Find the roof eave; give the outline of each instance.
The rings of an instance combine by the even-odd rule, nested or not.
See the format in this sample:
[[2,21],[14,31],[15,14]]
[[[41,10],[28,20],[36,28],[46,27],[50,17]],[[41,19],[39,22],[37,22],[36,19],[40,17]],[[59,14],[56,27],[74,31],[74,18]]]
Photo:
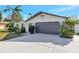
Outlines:
[[64,18],[68,18],[68,17],[56,15],[44,12],[41,11],[37,13],[25,21],[26,22],[38,15],[44,13],[45,14],[49,14],[50,15],[59,17]]

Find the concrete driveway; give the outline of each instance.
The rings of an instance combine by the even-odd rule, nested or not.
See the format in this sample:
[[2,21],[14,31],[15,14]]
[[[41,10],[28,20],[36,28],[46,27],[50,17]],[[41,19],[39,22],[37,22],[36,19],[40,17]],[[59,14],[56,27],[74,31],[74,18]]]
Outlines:
[[54,52],[59,53],[60,51],[60,53],[75,52],[79,52],[79,36],[75,35],[74,38],[70,39],[66,38],[62,38],[58,35],[44,34],[26,34],[26,35],[16,38],[11,39],[1,42],[0,43],[0,52],[36,52],[34,53],[38,52],[36,53],[41,52],[39,53],[43,52],[42,53],[44,52],[49,53],[53,53]]
[[20,37],[7,40],[5,41],[10,42],[34,42],[47,43],[51,43],[56,45],[60,45],[63,46],[68,44],[73,40],[71,39],[65,38],[61,38],[60,35],[47,34],[25,34],[25,35]]

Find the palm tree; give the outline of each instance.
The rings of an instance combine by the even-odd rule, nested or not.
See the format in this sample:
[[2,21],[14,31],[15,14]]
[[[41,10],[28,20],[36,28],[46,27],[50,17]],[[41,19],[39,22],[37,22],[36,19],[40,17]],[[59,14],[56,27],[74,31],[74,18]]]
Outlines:
[[1,22],[3,17],[2,16],[2,12],[0,10],[0,22]]
[[14,8],[13,8],[9,6],[7,6],[7,8],[3,10],[3,12],[7,12],[8,11],[12,13],[10,14],[9,14],[12,20],[14,21],[18,21],[22,20],[22,17],[20,13],[22,10],[20,7],[22,6],[18,5]]

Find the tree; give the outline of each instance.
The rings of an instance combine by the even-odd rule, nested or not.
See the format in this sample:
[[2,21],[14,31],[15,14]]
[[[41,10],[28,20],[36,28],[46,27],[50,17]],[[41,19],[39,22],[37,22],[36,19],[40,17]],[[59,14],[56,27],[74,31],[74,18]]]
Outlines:
[[2,12],[0,10],[0,23],[3,17],[2,16]]
[[5,19],[3,21],[7,22],[11,22],[11,19],[7,18],[3,18]]
[[2,11],[5,12],[9,11],[11,14],[9,14],[12,20],[16,22],[17,21],[23,20],[22,19],[22,15],[19,13],[23,10],[20,8],[22,6],[18,5],[14,8],[13,8],[9,6],[7,6],[7,8]]
[[76,22],[76,24],[79,24],[79,19],[77,19]]
[[65,37],[72,38],[75,33],[74,26],[75,28],[76,21],[72,19],[69,18],[65,20],[65,23],[64,21],[61,27],[61,36]]

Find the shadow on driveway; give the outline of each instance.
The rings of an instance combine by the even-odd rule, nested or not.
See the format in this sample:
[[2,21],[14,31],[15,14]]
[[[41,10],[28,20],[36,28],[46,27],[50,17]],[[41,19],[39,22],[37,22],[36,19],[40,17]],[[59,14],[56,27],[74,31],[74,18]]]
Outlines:
[[19,37],[17,38],[10,39],[5,41],[10,42],[39,42],[52,43],[56,45],[60,45],[63,46],[67,45],[74,40],[70,39],[71,38],[63,38],[58,35],[45,34],[27,34],[29,35]]

